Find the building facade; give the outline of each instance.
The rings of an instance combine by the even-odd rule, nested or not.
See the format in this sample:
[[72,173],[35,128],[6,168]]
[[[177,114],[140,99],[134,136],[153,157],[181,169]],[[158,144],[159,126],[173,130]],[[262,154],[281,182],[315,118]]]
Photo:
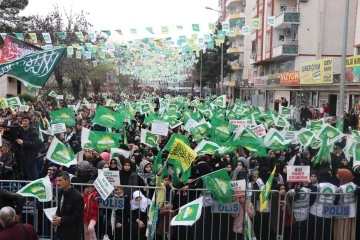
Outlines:
[[[244,52],[239,58],[243,58],[244,68],[235,78],[240,76],[238,94],[244,99],[250,96],[258,104],[272,109],[275,100],[283,97],[287,98],[290,104],[298,107],[307,106],[319,107],[323,103],[329,103],[332,110],[332,115],[337,115],[341,67],[345,14],[345,1],[331,0],[247,0],[245,4],[245,25],[250,26],[250,34],[236,38],[235,43],[244,43]],[[359,0],[350,0],[350,4],[348,20],[348,28],[347,55],[350,56],[359,54],[360,40],[360,30],[355,26],[360,26],[359,5]],[[346,105],[344,109],[348,111],[355,98],[359,98],[356,94],[360,89],[359,82],[347,82],[345,90]],[[234,4],[226,4],[227,10],[234,9]],[[235,8],[241,7],[244,3],[238,3]],[[318,71],[311,71],[313,67],[318,67]],[[257,26],[252,25],[257,21]]]

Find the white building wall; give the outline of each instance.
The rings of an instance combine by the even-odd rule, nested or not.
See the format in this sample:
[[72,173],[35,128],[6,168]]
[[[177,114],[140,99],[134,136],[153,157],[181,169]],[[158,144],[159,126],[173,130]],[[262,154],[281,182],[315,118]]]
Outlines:
[[[248,72],[250,69],[251,73],[251,77],[253,75],[252,72],[252,66],[250,63],[250,56],[252,52],[252,47],[251,34],[249,34],[243,37],[245,38],[243,39],[244,43],[244,68],[242,78],[244,79],[248,79]],[[251,21],[252,18],[251,13],[253,9],[256,5],[256,1],[251,0],[247,0],[246,2],[245,11],[245,21],[246,25],[250,25]]]
[[356,17],[356,21],[355,25],[356,23],[355,31],[354,46],[356,47],[360,47],[360,1],[358,0],[357,5]]

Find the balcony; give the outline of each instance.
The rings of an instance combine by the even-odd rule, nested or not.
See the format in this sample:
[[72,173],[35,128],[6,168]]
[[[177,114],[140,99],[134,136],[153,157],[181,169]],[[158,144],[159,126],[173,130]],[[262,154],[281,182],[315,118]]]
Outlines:
[[297,9],[291,8],[287,8],[287,9],[276,17],[275,22],[274,28],[283,29],[290,28],[292,24],[300,24],[300,13],[298,12],[291,12],[293,11],[297,11]]
[[246,5],[246,1],[244,0],[228,0],[226,3],[226,7],[228,8],[232,8],[237,6],[241,6],[245,7]]
[[272,58],[276,58],[290,56],[294,56],[298,55],[298,41],[296,40],[288,40],[286,41],[281,41],[274,45],[273,50]]
[[239,60],[234,60],[236,61],[230,62],[229,63],[231,66],[232,70],[236,71],[237,70],[243,69],[244,65],[244,62]]
[[[241,18],[241,13],[239,12],[234,12],[230,14],[229,14],[226,19],[228,21],[236,19],[240,19]],[[244,16],[244,15],[242,16],[243,18]]]
[[233,45],[233,46],[228,48],[228,53],[237,53],[244,52],[244,46],[243,44],[239,44],[237,45]]

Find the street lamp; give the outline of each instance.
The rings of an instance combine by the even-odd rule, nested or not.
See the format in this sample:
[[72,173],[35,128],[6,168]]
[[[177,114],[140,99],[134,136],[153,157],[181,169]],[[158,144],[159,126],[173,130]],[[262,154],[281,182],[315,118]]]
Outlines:
[[[224,86],[223,67],[223,43],[221,43],[221,74],[220,78],[221,81],[220,92],[222,96],[224,92],[223,88]],[[205,6],[205,9],[215,11],[220,13],[221,14],[221,18],[223,18],[223,12],[212,8],[207,6]]]

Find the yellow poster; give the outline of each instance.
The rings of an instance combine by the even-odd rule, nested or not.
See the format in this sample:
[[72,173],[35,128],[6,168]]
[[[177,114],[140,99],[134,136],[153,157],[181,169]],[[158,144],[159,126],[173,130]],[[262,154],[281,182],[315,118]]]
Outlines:
[[346,76],[346,82],[360,82],[360,55],[356,55],[358,56],[347,57],[346,60],[346,73],[345,78]]
[[304,63],[300,65],[300,84],[328,84],[333,83],[333,65],[334,65],[333,61],[334,61],[332,57],[331,57]]

